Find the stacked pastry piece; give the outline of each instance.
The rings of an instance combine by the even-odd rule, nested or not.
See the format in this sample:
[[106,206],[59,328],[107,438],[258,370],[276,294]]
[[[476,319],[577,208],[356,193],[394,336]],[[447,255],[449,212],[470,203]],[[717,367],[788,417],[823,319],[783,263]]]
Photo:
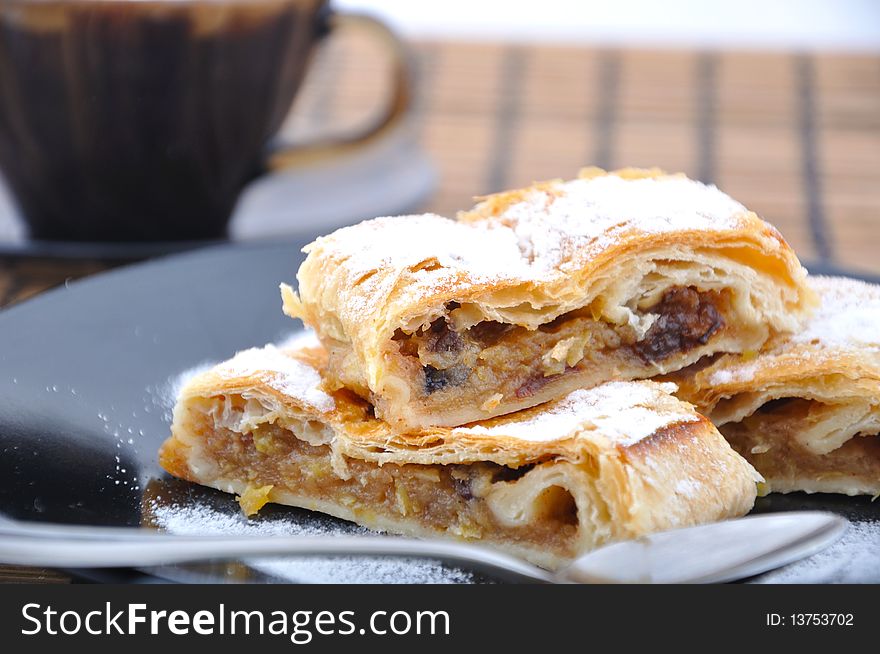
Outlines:
[[550,568],[604,542],[746,513],[754,503],[757,474],[726,442],[710,421],[673,395],[675,384],[640,380],[679,371],[711,357],[746,356],[798,332],[816,301],[796,256],[774,228],[714,187],[653,171],[585,171],[577,180],[551,182],[487,198],[455,221],[434,215],[374,219],[315,240],[298,274],[298,292],[282,285],[284,312],[315,330],[317,340],[282,351],[271,346],[247,351],[195,378],[182,390],[160,461],[171,474],[239,495],[244,511],[251,514],[268,501],[315,509],[378,529],[418,536],[452,536],[502,548]]
[[768,491],[784,492],[797,491],[880,495],[880,308],[880,287],[851,279],[811,277],[807,281],[820,298],[820,306],[798,333],[775,337],[759,352],[721,356],[709,364],[678,375],[682,395],[695,403],[715,423],[737,451],[753,463],[766,478]]

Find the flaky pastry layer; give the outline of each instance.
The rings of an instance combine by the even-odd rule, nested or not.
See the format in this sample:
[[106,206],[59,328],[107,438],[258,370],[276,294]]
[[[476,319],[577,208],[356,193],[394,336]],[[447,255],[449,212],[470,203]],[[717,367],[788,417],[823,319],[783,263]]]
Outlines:
[[880,287],[845,278],[810,277],[807,281],[820,298],[820,307],[797,334],[776,338],[762,352],[745,356],[725,355],[702,369],[685,371],[673,378],[680,385],[679,396],[691,401],[715,423],[733,446],[766,477],[770,490],[782,492],[797,491],[877,495],[880,491],[880,297]]
[[373,403],[378,415],[398,430],[457,425],[523,409],[608,380],[645,378],[680,369],[709,354],[756,350],[773,334],[796,330],[813,300],[797,258],[776,230],[720,191],[685,178],[653,171],[588,171],[578,180],[549,182],[487,198],[456,221],[432,215],[374,219],[318,239],[306,248],[308,256],[298,272],[299,294],[283,284],[284,311],[315,329],[330,354],[329,377]]
[[550,568],[600,544],[665,529],[742,515],[752,507],[756,492],[756,473],[693,408],[669,395],[672,386],[648,382],[619,382],[572,394],[552,404],[458,428],[433,428],[402,434],[375,418],[371,406],[348,390],[329,390],[322,380],[327,355],[319,348],[304,347],[286,352],[270,347],[246,352],[194,378],[182,389],[174,413],[172,435],[160,450],[160,464],[172,475],[239,495],[245,513],[255,513],[267,501],[321,511],[375,529],[414,536],[451,537],[497,547]]

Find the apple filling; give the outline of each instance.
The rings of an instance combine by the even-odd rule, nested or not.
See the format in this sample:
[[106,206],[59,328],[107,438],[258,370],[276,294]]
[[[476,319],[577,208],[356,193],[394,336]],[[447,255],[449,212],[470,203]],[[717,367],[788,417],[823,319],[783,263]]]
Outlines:
[[332,428],[314,421],[288,425],[264,423],[239,431],[223,426],[242,421],[216,419],[229,412],[230,400],[239,416],[244,399],[215,397],[213,410],[194,413],[194,430],[201,434],[198,444],[201,475],[210,467],[211,485],[229,491],[227,480],[247,483],[239,499],[245,513],[253,514],[266,502],[276,501],[316,509],[378,529],[397,531],[396,524],[418,525],[415,535],[446,534],[465,539],[477,539],[514,544],[519,543],[536,544],[559,556],[572,556],[576,550],[579,528],[578,507],[571,493],[560,485],[548,483],[544,468],[564,466],[582,473],[573,463],[536,462],[516,469],[488,462],[452,465],[384,464],[348,457],[333,451]]
[[[421,375],[423,398],[454,389],[457,398],[484,395],[490,389],[504,397],[522,399],[530,397],[555,378],[575,370],[582,371],[617,364],[641,367],[654,373],[654,367],[674,353],[685,352],[704,345],[724,328],[723,312],[727,305],[726,295],[716,291],[701,291],[685,287],[675,287],[666,291],[659,303],[642,313],[653,317],[650,327],[640,336],[636,328],[628,324],[614,324],[595,318],[588,308],[567,313],[535,330],[491,321],[483,321],[461,332],[455,330],[448,318],[439,318],[410,335],[398,330],[394,337],[400,353],[412,364],[414,374]],[[450,302],[446,309],[453,312],[459,305]]]
[[827,415],[835,409],[818,401],[799,398],[781,398],[766,403],[751,415],[739,422],[724,424],[719,429],[735,450],[750,462],[769,482],[772,490],[781,491],[794,490],[801,487],[810,490],[851,493],[880,493],[880,437],[872,431],[857,433],[829,451],[817,450],[817,444],[804,441],[803,434],[820,421],[827,421]]

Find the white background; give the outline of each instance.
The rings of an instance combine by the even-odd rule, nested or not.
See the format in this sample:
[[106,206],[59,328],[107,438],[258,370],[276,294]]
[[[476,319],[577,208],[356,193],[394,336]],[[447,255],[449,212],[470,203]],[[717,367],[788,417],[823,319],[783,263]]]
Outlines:
[[880,0],[499,0],[332,0],[334,7],[364,10],[380,15],[407,36],[448,38],[538,40],[577,43],[603,43],[695,47],[861,50],[880,50]]

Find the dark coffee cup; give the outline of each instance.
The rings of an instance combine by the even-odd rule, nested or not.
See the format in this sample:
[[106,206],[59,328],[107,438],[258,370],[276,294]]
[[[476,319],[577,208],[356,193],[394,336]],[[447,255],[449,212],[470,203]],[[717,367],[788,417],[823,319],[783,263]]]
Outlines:
[[[382,24],[368,17],[329,12],[325,0],[1,0],[0,5],[0,166],[34,239],[88,241],[149,241],[221,238],[243,186],[268,170],[289,166],[304,157],[343,150],[387,131],[405,113],[409,97],[407,61],[400,44]],[[321,143],[296,149],[272,143],[288,113],[317,43],[329,30],[348,25],[369,29],[392,47],[395,55],[393,96],[380,123],[342,143]]]

